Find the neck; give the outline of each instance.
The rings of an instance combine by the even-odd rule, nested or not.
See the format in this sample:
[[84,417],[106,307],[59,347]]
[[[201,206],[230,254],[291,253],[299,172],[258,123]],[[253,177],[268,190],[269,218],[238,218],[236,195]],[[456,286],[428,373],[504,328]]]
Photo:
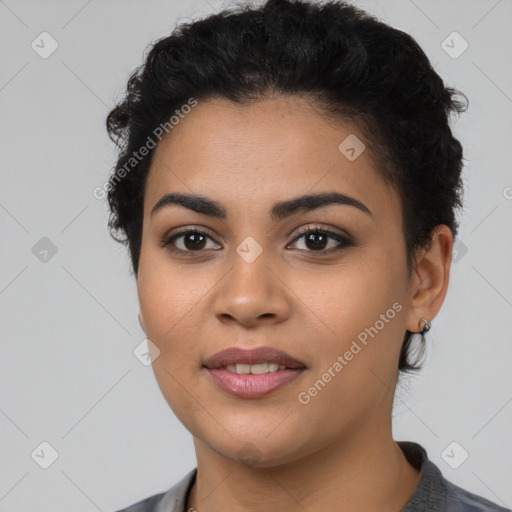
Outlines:
[[403,508],[412,495],[419,479],[420,472],[412,467],[399,447],[393,440],[390,427],[376,431],[374,423],[371,431],[362,427],[349,439],[344,439],[286,464],[269,467],[249,467],[221,456],[198,439],[194,438],[198,463],[196,481],[191,490],[186,509],[203,512],[238,511],[266,512],[273,510],[281,512],[294,512],[298,510],[313,512],[340,509],[361,512],[368,511],[397,512]]

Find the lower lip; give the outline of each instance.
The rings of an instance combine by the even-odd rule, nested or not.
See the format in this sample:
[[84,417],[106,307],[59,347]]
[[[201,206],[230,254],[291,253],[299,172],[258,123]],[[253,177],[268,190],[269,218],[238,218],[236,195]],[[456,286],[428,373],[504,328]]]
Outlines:
[[211,369],[205,368],[210,375],[217,386],[226,392],[241,398],[256,398],[264,396],[281,387],[293,381],[303,372],[304,368],[296,369],[279,370],[262,374],[238,374],[222,369]]

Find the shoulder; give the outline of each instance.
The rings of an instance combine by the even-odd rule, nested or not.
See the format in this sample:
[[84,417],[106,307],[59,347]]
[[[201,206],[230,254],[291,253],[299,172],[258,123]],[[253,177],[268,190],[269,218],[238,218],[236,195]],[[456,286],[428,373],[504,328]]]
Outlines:
[[416,468],[421,470],[420,477],[416,489],[408,502],[401,512],[512,512],[511,508],[505,508],[482,497],[468,491],[454,484],[445,478],[440,470],[428,457],[426,450],[419,443],[398,441],[398,444],[411,464]]
[[161,503],[163,496],[167,493],[163,492],[146,498],[129,506],[129,507],[115,511],[118,512],[154,512],[159,509],[155,508]]
[[484,498],[468,491],[446,480],[445,482],[447,489],[447,510],[455,512],[510,512],[512,509],[503,507]]
[[133,504],[126,508],[115,511],[117,512],[185,512],[185,508],[188,495],[195,481],[197,468],[194,468],[168,490],[164,492],[153,495]]

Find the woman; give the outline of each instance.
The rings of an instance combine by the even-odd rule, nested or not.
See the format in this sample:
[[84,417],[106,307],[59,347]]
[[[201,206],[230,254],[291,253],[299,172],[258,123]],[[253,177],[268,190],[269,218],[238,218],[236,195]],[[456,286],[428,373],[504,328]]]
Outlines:
[[168,405],[193,436],[198,466],[168,491],[144,499],[124,511],[297,511],[445,511],[507,510],[448,482],[418,443],[393,441],[391,426],[393,395],[400,373],[419,369],[419,358],[412,360],[413,336],[423,338],[441,307],[448,287],[453,241],[458,229],[454,211],[461,206],[462,146],[449,129],[448,116],[465,108],[434,70],[413,38],[342,2],[313,3],[287,0],[268,0],[262,7],[244,6],[181,26],[153,46],[144,63],[129,79],[126,97],[107,117],[108,132],[119,148],[119,159],[108,190],[112,236],[128,245],[138,289],[141,325],[146,333],[155,376]]

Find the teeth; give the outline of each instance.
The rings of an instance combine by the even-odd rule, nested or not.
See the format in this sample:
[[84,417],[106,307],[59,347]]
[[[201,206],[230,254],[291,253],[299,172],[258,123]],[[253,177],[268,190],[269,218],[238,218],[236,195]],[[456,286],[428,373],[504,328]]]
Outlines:
[[225,367],[228,371],[239,374],[261,374],[270,372],[274,372],[278,370],[282,370],[286,369],[286,365],[280,365],[276,363],[264,362],[266,363],[252,364],[243,364],[229,365]]

